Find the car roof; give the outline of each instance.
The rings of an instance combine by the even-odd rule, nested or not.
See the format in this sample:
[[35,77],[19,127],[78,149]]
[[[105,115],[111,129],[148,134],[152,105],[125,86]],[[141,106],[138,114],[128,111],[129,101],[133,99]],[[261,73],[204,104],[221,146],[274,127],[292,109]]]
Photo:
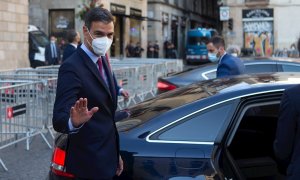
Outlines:
[[[261,57],[259,58],[243,58],[241,59],[245,65],[256,64],[263,64],[274,63],[285,64],[295,64],[293,65],[299,64],[300,67],[300,59],[296,58],[273,58]],[[166,80],[171,79],[176,77],[185,76],[194,76],[194,73],[204,72],[212,70],[217,68],[217,63],[207,63],[209,64],[201,65],[195,68],[191,68],[184,71],[173,74],[171,74],[167,77],[161,78]]]
[[[227,94],[229,99],[235,96],[241,96],[242,92],[253,93],[264,91],[267,89],[273,89],[285,87],[294,85],[298,83],[300,84],[300,73],[267,73],[265,74],[259,74],[243,75],[230,78],[222,78],[210,80],[203,81],[167,92],[147,101],[141,103],[135,106],[130,109],[131,114],[131,118],[124,120],[119,123],[118,129],[121,131],[125,131],[129,130],[146,122],[153,118],[173,109],[198,101],[209,98],[215,95],[219,95],[220,94],[226,96]],[[126,124],[126,127],[120,127],[120,124]],[[123,123],[129,120],[132,123]]]

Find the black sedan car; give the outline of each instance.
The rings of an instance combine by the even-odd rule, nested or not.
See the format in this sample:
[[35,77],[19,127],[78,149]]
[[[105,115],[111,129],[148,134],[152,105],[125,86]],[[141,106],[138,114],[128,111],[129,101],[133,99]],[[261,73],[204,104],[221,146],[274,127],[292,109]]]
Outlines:
[[[216,78],[217,64],[211,64],[209,65],[204,65],[194,69],[181,72],[168,77],[162,77],[158,79],[157,86],[157,92],[158,94],[184,86],[203,80],[206,80]],[[300,72],[300,60],[296,59],[292,60],[282,60],[262,59],[250,60],[244,59],[243,62],[244,62],[246,74],[256,73],[275,72]]]
[[128,180],[133,179],[143,179],[152,180],[165,179],[174,180],[199,179],[203,180],[210,179],[280,179],[284,178],[279,172],[280,167],[274,156],[272,146],[275,136],[280,100],[284,90],[300,82],[300,74],[274,73],[276,74],[250,75],[238,76],[234,78],[227,78],[204,81],[171,91],[160,95],[155,98],[142,103],[130,109],[132,117],[117,122],[120,138],[120,146],[125,168],[123,174],[118,179]]
[[[129,109],[131,116],[116,123],[120,136],[120,152],[124,162],[124,171],[121,176],[115,178],[123,180],[141,179],[150,180],[163,179],[176,180],[199,179],[203,180],[210,179],[280,179],[284,177],[278,172],[284,172],[284,168],[275,159],[272,146],[275,136],[280,101],[283,91],[287,88],[300,83],[300,73],[275,73],[273,74],[246,75],[229,78],[224,78],[204,81],[171,91],[160,95],[155,98],[139,104]],[[57,175],[70,179],[74,176],[65,172],[64,164],[67,135],[60,135],[56,140],[51,165],[51,170],[49,174],[49,179],[59,179]]]

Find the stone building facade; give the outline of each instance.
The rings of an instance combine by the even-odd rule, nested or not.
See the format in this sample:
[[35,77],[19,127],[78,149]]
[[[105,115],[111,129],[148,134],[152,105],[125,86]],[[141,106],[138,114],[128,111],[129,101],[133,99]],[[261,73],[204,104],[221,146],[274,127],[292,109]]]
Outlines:
[[28,34],[27,30],[28,20],[28,0],[1,0],[0,3],[0,61],[1,67],[0,65],[0,70],[8,69],[12,69],[25,67],[29,67],[28,52]]
[[175,46],[178,53],[178,58],[183,58],[184,56],[186,41],[186,34],[189,29],[200,27],[205,28],[214,28],[220,30],[221,25],[219,20],[218,13],[218,8],[217,1],[205,0],[148,0],[148,40],[152,42],[158,41],[160,46],[160,57],[162,57],[166,54],[163,49],[163,45],[166,40],[171,41]]
[[257,56],[272,56],[276,50],[281,50],[285,48],[289,49],[293,43],[296,43],[300,33],[300,24],[298,23],[298,18],[300,15],[300,1],[296,0],[224,0],[224,6],[229,6],[230,10],[230,17],[233,21],[233,26],[232,30],[228,29],[228,21],[223,22],[224,31],[223,32],[226,38],[227,44],[234,44],[244,48],[253,48]]
[[[103,7],[109,9],[115,17],[115,32],[114,41],[111,48],[111,56],[116,57],[123,57],[125,54],[125,48],[131,39],[134,43],[141,42],[142,47],[146,50],[147,36],[147,22],[145,18],[147,14],[147,0],[98,0],[97,3],[103,5]],[[88,5],[88,0],[84,1],[80,0],[53,0],[49,1],[43,0],[30,0],[29,13],[30,24],[40,27],[48,35],[52,34],[57,36],[59,41],[65,37],[65,34],[68,29],[75,29],[82,34],[82,29],[83,21],[78,15],[83,7],[83,1]],[[142,56],[145,56],[145,51]]]

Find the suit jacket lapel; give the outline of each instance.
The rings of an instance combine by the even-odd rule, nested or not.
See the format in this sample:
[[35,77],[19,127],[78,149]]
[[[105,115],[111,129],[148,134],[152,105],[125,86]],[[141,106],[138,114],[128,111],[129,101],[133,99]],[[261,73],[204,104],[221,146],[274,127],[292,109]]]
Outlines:
[[79,53],[82,57],[83,58],[85,63],[92,73],[97,79],[101,84],[105,90],[109,95],[112,101],[114,102],[113,98],[110,91],[109,86],[108,88],[105,82],[100,76],[99,71],[96,66],[84,51],[80,48],[78,48]]

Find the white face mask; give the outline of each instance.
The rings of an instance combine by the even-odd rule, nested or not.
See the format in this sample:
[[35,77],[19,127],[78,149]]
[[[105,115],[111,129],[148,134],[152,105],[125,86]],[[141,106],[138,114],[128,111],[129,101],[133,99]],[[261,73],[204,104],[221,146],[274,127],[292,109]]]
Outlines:
[[231,55],[235,57],[239,56],[236,54],[238,53],[232,53]]
[[110,47],[112,43],[112,39],[109,39],[107,36],[99,38],[93,38],[90,33],[89,31],[88,31],[90,35],[93,40],[92,41],[92,46],[94,53],[95,53],[100,56],[105,56],[106,53]]

